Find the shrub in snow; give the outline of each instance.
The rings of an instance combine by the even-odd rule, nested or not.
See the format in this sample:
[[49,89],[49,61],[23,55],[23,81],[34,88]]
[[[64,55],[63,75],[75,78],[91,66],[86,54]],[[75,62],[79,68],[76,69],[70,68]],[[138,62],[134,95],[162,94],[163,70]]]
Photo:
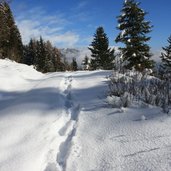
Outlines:
[[[169,79],[161,80],[157,78],[153,77],[149,75],[149,70],[147,70],[147,72],[140,73],[136,71],[129,71],[123,74],[120,73],[116,71],[113,72],[113,76],[111,76],[109,86],[110,92],[110,96],[117,96],[117,99],[121,98],[120,99],[119,104],[122,107],[127,107],[136,102],[137,105],[137,101],[140,106],[143,102],[143,104],[147,104],[154,105],[162,107],[163,111],[166,113],[170,112],[169,111],[169,105],[171,101],[171,93],[170,88],[171,90]],[[117,101],[117,102],[113,102],[114,104],[116,103],[118,104],[118,100]],[[118,105],[114,105],[114,106],[118,106]]]
[[122,105],[121,98],[117,96],[108,96],[107,99],[107,103],[111,105],[112,105],[112,107],[116,108],[120,108]]
[[126,91],[123,95],[122,97],[121,95],[121,105],[124,107],[129,107],[131,105],[132,97],[131,99],[131,94],[127,92]]

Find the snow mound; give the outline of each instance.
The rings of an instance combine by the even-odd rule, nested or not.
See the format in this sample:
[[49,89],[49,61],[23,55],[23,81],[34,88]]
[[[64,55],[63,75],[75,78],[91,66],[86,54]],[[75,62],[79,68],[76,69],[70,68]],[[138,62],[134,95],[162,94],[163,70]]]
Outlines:
[[29,82],[29,80],[35,80],[40,78],[44,75],[43,74],[37,71],[31,66],[26,65],[17,63],[8,59],[0,59],[0,82],[1,80],[0,90],[4,90],[9,91],[16,90],[16,88],[22,90],[23,90],[27,89],[27,85]]

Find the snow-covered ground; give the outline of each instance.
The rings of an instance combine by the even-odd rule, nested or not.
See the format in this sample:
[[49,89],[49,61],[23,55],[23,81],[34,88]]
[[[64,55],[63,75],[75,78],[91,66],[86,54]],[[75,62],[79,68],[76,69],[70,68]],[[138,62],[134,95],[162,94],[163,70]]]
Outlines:
[[0,60],[0,171],[167,171],[171,170],[171,118],[161,112],[159,108],[151,107],[133,107],[125,109],[115,109],[110,107],[106,102],[106,94],[108,88],[106,76],[111,73],[108,71],[94,71],[90,72],[86,71],[58,73],[53,73],[44,75],[35,71],[32,67],[5,60]]

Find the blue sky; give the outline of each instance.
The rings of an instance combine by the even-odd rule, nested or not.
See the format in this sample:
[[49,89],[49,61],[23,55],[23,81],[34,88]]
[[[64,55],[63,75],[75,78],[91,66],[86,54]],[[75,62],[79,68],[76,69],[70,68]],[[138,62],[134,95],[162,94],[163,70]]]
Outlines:
[[[28,42],[28,40],[32,37],[38,38],[41,34],[45,39],[51,40],[57,47],[71,47],[88,46],[91,42],[93,35],[95,31],[98,26],[103,26],[109,38],[111,46],[119,46],[113,41],[119,32],[116,28],[117,24],[116,16],[118,16],[122,7],[123,0],[49,0],[13,0],[11,6],[14,16],[23,38],[24,43]],[[150,34],[152,37],[151,41],[149,42],[153,49],[159,50],[161,47],[166,45],[168,36],[171,34],[171,24],[170,20],[171,12],[171,0],[140,0],[142,8],[149,13],[146,18],[151,21],[152,25],[154,25],[153,30]]]

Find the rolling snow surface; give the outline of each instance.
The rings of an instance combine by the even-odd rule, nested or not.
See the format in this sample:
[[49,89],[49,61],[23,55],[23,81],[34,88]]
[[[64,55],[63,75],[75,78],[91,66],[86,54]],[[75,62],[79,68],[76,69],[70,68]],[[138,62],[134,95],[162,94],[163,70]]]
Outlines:
[[124,109],[111,108],[106,102],[106,96],[108,88],[106,76],[110,75],[110,71],[85,71],[58,73],[52,73],[44,75],[36,71],[32,67],[5,60],[0,60],[0,171],[167,171],[171,170],[171,118],[163,114],[160,109],[152,106],[146,107],[140,107],[134,106]]

